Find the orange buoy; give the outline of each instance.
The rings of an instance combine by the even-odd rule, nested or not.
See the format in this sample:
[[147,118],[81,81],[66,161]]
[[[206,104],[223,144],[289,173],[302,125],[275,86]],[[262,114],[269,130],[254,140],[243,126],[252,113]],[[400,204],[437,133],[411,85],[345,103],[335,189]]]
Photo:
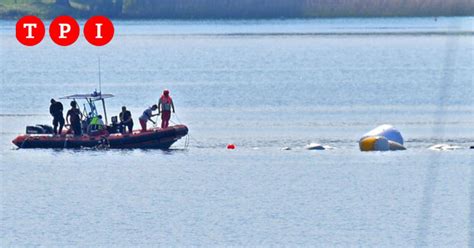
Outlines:
[[234,149],[237,147],[233,144],[228,144],[227,147],[227,149]]

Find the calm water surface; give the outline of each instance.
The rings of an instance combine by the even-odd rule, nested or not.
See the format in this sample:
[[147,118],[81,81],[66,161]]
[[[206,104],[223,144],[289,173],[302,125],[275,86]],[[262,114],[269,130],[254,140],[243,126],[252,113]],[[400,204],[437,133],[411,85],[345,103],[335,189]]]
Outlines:
[[[109,45],[99,48],[90,46],[82,36],[76,44],[66,48],[55,46],[48,37],[37,47],[23,47],[15,39],[13,22],[0,20],[1,99],[0,97],[1,246],[226,246],[378,246],[436,246],[459,247],[474,246],[474,151],[466,148],[474,143],[474,41],[473,17],[463,18],[339,19],[254,21],[115,21],[116,36]],[[10,142],[26,125],[51,122],[48,115],[49,99],[76,93],[89,93],[98,87],[98,57],[101,61],[102,91],[117,95],[108,102],[109,114],[117,115],[122,105],[128,106],[135,120],[146,107],[156,102],[162,90],[169,87],[179,114],[172,121],[185,123],[190,129],[190,146],[185,150],[183,139],[169,151],[133,150],[16,150]],[[364,154],[358,151],[357,141],[361,135],[375,126],[386,123],[395,125],[405,137],[408,151]],[[436,143],[447,143],[463,147],[456,151],[438,152],[426,149]],[[311,141],[336,147],[327,151],[307,151],[302,148]],[[236,143],[235,151],[225,150],[226,143]],[[281,151],[286,146],[293,147],[291,151]]]

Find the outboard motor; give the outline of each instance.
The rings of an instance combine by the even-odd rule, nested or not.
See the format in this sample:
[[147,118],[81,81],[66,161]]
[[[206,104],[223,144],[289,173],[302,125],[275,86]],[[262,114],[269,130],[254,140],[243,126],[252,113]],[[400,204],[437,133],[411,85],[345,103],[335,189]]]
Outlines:
[[53,134],[54,132],[54,130],[52,126],[46,125],[36,125],[39,126],[43,129],[45,134]]
[[52,127],[48,125],[42,125],[38,124],[35,126],[27,126],[26,129],[26,134],[53,134],[53,127]]

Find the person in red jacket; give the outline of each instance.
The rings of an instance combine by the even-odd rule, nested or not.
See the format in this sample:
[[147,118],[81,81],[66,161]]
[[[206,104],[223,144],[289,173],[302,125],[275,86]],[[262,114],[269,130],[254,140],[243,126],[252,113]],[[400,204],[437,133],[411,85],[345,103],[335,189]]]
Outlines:
[[169,90],[165,89],[163,92],[163,94],[160,98],[158,106],[158,114],[161,114],[162,124],[161,123],[161,128],[167,128],[169,125],[169,121],[171,117],[171,111],[175,114],[175,110],[172,98],[169,95]]

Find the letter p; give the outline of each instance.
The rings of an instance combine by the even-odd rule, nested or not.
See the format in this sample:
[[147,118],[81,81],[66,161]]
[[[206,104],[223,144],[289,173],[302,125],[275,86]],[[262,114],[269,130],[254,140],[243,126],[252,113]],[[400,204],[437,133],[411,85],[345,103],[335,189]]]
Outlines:
[[71,30],[71,25],[66,23],[61,23],[57,24],[59,25],[60,32],[59,39],[66,39],[67,37],[66,38],[65,34],[70,32]]
[[80,29],[79,25],[75,19],[69,16],[59,16],[54,19],[51,23],[49,29],[49,33],[51,38],[53,42],[61,46],[68,46],[74,43],[78,38],[80,33]]

